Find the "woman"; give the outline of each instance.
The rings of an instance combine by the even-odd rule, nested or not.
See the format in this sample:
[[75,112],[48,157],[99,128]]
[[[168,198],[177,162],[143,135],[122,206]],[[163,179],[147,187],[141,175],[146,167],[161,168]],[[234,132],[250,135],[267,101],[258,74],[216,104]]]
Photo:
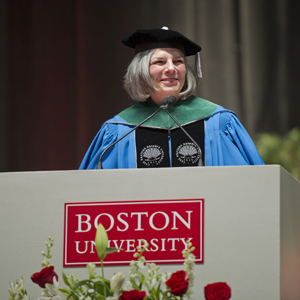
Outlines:
[[[104,169],[125,168],[169,167],[186,166],[197,166],[202,157],[205,166],[238,165],[251,165],[263,163],[250,137],[239,121],[234,113],[218,105],[192,95],[197,86],[198,80],[201,75],[199,53],[202,48],[178,32],[163,28],[150,30],[138,30],[123,40],[124,44],[135,49],[136,54],[129,66],[125,77],[124,86],[130,97],[138,102],[130,108],[126,109],[113,118],[104,123],[88,150],[81,164],[80,169],[96,169],[100,164]],[[168,115],[165,109],[160,109],[163,99],[174,95],[177,102],[168,106],[167,111],[174,117],[175,121]],[[187,63],[186,56],[196,55],[196,63],[197,75],[195,75]],[[136,125],[148,118],[150,119],[134,130],[133,129]],[[184,129],[178,126],[177,121]],[[191,136],[187,136],[184,130]]]

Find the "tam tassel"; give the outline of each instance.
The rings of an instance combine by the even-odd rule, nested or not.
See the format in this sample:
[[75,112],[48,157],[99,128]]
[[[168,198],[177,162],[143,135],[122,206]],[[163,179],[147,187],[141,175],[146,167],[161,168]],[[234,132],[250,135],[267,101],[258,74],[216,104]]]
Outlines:
[[202,74],[201,63],[200,56],[200,52],[197,52],[196,57],[195,63],[196,65],[196,70],[197,76],[198,78],[202,78]]

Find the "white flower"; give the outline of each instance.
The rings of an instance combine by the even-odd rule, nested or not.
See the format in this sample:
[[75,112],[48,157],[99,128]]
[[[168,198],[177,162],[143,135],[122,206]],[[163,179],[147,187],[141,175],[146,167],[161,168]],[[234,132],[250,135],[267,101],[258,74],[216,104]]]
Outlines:
[[27,296],[25,288],[24,290],[24,285],[23,278],[20,279],[15,282],[16,283],[11,282],[10,285],[9,292],[10,296],[9,300],[14,300],[16,296],[20,299],[29,300],[28,296]]
[[16,282],[17,284],[17,288],[18,290],[22,290],[24,287],[24,283],[22,278],[20,279]]
[[190,270],[194,268],[195,262],[195,258],[194,254],[189,254],[187,258],[185,260],[184,264],[186,267],[186,268]]
[[130,265],[131,266],[135,266],[136,265],[136,261],[135,260],[131,260]]
[[152,278],[147,278],[145,282],[146,287],[147,285],[148,290],[150,290],[154,287],[157,282],[158,281],[154,278],[150,279]]
[[133,275],[137,273],[137,269],[136,265],[133,265],[132,263],[131,268],[129,274],[132,275]]
[[126,282],[123,287],[123,290],[128,291],[132,290],[133,288],[132,283],[130,281],[126,281]]
[[171,277],[171,272],[164,272],[162,275],[161,279],[164,283],[165,282]]
[[154,263],[147,263],[148,271],[147,275],[145,282],[145,284],[150,292],[154,286],[161,280],[162,276],[162,275],[158,273],[160,266],[158,266]]
[[[57,281],[55,277],[53,277],[53,284],[46,284],[46,288],[48,292],[51,296],[55,296],[51,299],[54,300],[66,300],[68,296],[68,294],[66,294],[58,290],[62,287],[60,287],[60,283]],[[47,297],[46,299],[48,299]],[[56,297],[58,298],[55,298]]]
[[17,284],[16,284],[12,282],[10,282],[10,288],[8,289],[11,297],[14,297],[16,295],[17,291]]
[[120,272],[118,272],[114,275],[113,275],[110,281],[111,291],[115,293],[118,293],[120,289],[121,289],[123,285],[125,280],[125,276]]
[[189,253],[186,257],[184,264],[186,273],[188,278],[189,278],[189,282],[188,289],[186,293],[188,295],[192,294],[193,292],[192,288],[194,284],[195,272],[194,273],[195,259],[195,255],[191,253]]
[[96,265],[92,263],[89,263],[85,266],[87,267],[90,279],[94,277],[95,273],[94,273],[96,266]]
[[150,270],[157,270],[157,272],[160,268],[160,266],[158,266],[154,263],[148,263],[146,264]]
[[74,273],[71,272],[71,273],[67,275],[67,280],[71,288],[73,288],[78,282],[79,281],[77,277]]
[[53,296],[51,295],[50,295],[47,289],[42,289],[42,296],[46,298],[50,298]]
[[137,264],[140,269],[144,268],[145,258],[144,256],[141,256],[138,261]]
[[195,277],[195,273],[196,272],[192,271],[189,273],[189,277],[188,278],[192,281],[194,281]]
[[53,277],[53,284],[51,284],[47,283],[45,286],[50,295],[53,296],[60,294],[59,288],[60,290],[60,283],[55,279],[57,278]]
[[10,285],[9,292],[11,297],[13,297],[17,294],[24,293],[24,289],[23,291],[24,285],[22,277],[21,279],[17,280],[15,283],[11,282],[10,281]]

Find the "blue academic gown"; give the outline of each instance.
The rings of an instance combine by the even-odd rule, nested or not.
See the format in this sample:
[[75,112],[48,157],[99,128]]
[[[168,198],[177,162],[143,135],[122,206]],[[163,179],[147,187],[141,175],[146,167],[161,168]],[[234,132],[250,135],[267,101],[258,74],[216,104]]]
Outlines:
[[[263,162],[254,144],[249,135],[236,116],[233,112],[225,109],[221,106],[217,106],[217,108],[208,116],[204,118],[205,133],[204,137],[205,153],[205,166],[224,166],[247,165],[261,165]],[[110,145],[133,128],[136,124],[130,124],[119,116],[116,116],[104,123],[94,139],[84,157],[79,169],[96,169],[101,153]],[[105,153],[102,159],[102,169],[136,168],[137,164],[135,138],[135,132],[133,132],[122,140]],[[194,99],[201,99],[196,97]]]

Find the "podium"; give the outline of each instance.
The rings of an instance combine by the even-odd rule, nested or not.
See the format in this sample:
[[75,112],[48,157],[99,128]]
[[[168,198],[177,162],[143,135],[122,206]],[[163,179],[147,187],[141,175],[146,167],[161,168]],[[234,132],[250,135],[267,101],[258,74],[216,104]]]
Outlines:
[[[30,280],[30,276],[41,269],[40,263],[43,259],[40,252],[45,250],[44,242],[50,236],[54,237],[53,257],[52,262],[59,277],[62,282],[64,230],[64,203],[76,202],[124,201],[204,198],[204,263],[196,264],[196,275],[193,299],[204,299],[203,286],[215,282],[226,282],[232,289],[232,299],[251,300],[255,299],[290,300],[300,300],[300,183],[281,167],[276,165],[265,166],[203,167],[114,170],[62,171],[4,173],[0,173],[0,221],[1,231],[0,236],[1,270],[0,291],[1,299],[8,299],[9,282],[14,281],[22,276],[30,299],[37,299],[41,294],[41,289]],[[104,274],[108,279],[118,270],[127,275],[129,271],[129,266],[107,266]],[[64,268],[65,273],[73,272],[81,279],[87,278],[88,273],[85,267]],[[163,269],[172,272],[180,269],[180,265],[163,265]],[[96,272],[100,274],[99,267]]]

